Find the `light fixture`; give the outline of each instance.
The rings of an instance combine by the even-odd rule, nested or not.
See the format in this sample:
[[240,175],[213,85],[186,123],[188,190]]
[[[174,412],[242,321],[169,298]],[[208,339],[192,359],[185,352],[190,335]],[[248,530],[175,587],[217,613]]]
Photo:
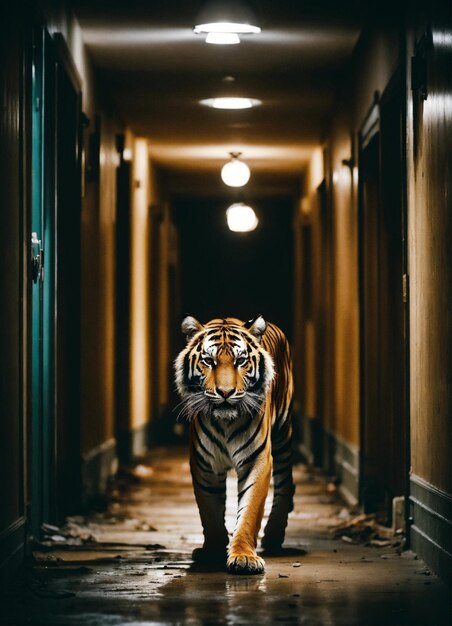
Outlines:
[[[205,4],[198,16],[193,30],[195,34],[207,34],[206,43],[225,44],[240,43],[240,35],[261,33],[261,29],[257,24],[257,19],[250,7],[243,2],[238,0],[212,0]],[[230,39],[220,40],[219,34],[231,34],[235,35],[235,40]],[[213,33],[215,37],[208,37]]]
[[200,104],[211,107],[212,108],[233,110],[246,109],[258,106],[263,103],[259,100],[250,98],[242,97],[215,97],[217,98],[212,98],[201,100]]
[[221,178],[226,185],[233,187],[242,187],[248,183],[250,176],[250,170],[247,164],[239,160],[241,153],[237,152],[230,152],[231,160],[224,165],[221,171]]
[[240,38],[237,33],[215,32],[209,32],[206,37],[206,43],[210,44],[221,45],[235,45],[240,43]]
[[227,209],[226,214],[227,224],[230,230],[234,232],[249,232],[255,230],[258,224],[258,219],[252,207],[243,203],[234,203]]

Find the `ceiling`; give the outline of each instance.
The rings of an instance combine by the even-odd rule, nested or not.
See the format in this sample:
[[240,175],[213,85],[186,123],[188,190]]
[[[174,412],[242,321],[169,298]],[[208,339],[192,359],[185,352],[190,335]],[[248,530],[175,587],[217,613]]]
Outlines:
[[[149,138],[151,158],[164,169],[175,185],[187,186],[188,180],[209,182],[214,186],[224,187],[219,179],[219,171],[231,151],[240,151],[252,170],[252,181],[275,186],[291,184],[299,179],[313,148],[325,138],[334,105],[335,90],[359,36],[361,17],[358,2],[344,0],[337,2],[322,0],[264,0],[249,2],[258,13],[262,34],[243,36],[241,45],[219,46],[205,44],[203,37],[191,31],[202,2],[182,0],[147,1],[127,0],[123,2],[76,0],[73,5],[94,63],[111,92],[121,116],[135,133]],[[200,100],[220,95],[239,95],[263,100],[261,106],[245,111],[224,111],[207,108],[199,104]]]

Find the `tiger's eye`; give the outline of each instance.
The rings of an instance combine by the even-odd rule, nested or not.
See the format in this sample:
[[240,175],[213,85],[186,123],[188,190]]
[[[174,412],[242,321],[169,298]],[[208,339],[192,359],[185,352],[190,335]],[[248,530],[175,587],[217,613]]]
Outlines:
[[213,367],[215,364],[215,362],[213,358],[205,356],[205,357],[202,358],[203,363],[209,367]]
[[245,357],[240,357],[238,358],[237,358],[235,363],[236,367],[240,367],[246,364],[247,360],[247,358]]

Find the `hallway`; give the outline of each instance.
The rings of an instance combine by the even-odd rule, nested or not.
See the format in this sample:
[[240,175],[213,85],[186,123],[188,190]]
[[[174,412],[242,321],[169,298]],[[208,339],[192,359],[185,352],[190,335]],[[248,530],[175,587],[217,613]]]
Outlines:
[[[224,625],[270,625],[343,626],[451,624],[451,599],[442,583],[412,552],[402,553],[402,535],[385,540],[357,539],[358,535],[337,528],[353,519],[337,492],[322,474],[298,464],[295,469],[296,495],[294,512],[290,516],[287,536],[282,554],[266,557],[266,573],[258,576],[233,576],[217,568],[195,566],[190,557],[191,551],[202,542],[201,529],[193,494],[186,450],[179,448],[161,448],[151,451],[146,462],[120,475],[111,488],[109,504],[105,512],[93,513],[85,518],[75,517],[69,526],[73,533],[66,545],[57,531],[46,549],[35,548],[31,582],[2,603],[2,624],[32,625],[153,626],[184,624],[191,626]],[[233,476],[228,479],[227,523],[233,528],[236,506],[236,484]]]
[[[233,625],[256,618],[262,623],[445,624],[449,617],[444,589],[452,585],[452,208],[452,5],[450,0],[381,1],[343,0],[20,0],[0,3],[0,227],[4,267],[0,279],[0,589],[25,570],[25,600],[10,613],[11,621],[64,623],[209,623],[209,618]],[[254,544],[270,472],[274,472],[278,503],[268,529],[268,541],[279,545],[291,502],[290,454],[299,459],[297,509],[290,519],[287,553],[268,559],[265,577],[243,578],[192,569],[190,554],[201,538],[185,454],[191,414],[199,475],[193,491],[201,504],[207,549],[223,553],[228,538],[221,515],[226,467],[235,466],[240,475],[238,529],[230,544],[229,568],[262,569]]]

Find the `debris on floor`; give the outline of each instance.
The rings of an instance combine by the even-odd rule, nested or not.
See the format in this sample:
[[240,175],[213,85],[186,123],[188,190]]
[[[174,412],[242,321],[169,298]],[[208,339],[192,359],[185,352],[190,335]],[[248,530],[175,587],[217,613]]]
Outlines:
[[[62,527],[47,525],[43,527],[44,545],[36,544],[29,566],[29,581],[12,591],[8,600],[0,604],[0,624],[39,626],[129,626],[187,624],[266,626],[283,622],[291,626],[323,624],[345,624],[352,626],[387,624],[445,625],[450,623],[446,596],[439,580],[414,553],[401,552],[403,536],[379,525],[376,516],[360,515],[345,505],[338,490],[328,489],[328,478],[301,465],[294,466],[295,510],[290,514],[285,543],[279,554],[265,555],[266,572],[258,576],[232,576],[221,566],[212,570],[193,566],[191,551],[202,543],[202,531],[184,450],[159,449],[152,452],[152,457],[139,463],[154,469],[149,477],[136,480],[120,478],[112,483],[104,509],[69,517]],[[237,506],[237,480],[228,478],[226,516],[228,530],[234,528]]]
[[61,548],[65,546],[82,546],[97,543],[97,539],[90,528],[85,523],[85,518],[78,516],[75,518],[68,517],[64,526],[60,527],[48,524],[43,524],[41,528],[43,539],[38,544],[40,548],[53,548],[56,544]]
[[361,514],[354,516],[347,516],[342,509],[337,516],[340,520],[332,528],[332,533],[335,538],[340,538],[343,542],[353,544],[362,544],[379,548],[393,547],[397,549],[401,552],[405,543],[405,539],[402,532],[394,532],[393,528],[384,526],[377,522],[377,514]]

